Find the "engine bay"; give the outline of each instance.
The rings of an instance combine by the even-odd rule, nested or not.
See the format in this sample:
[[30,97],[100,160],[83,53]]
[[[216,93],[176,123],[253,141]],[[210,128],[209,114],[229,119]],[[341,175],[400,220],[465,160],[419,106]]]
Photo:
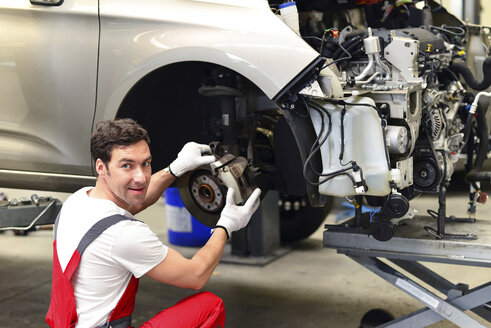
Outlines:
[[[319,186],[319,194],[347,197],[365,196],[368,204],[382,207],[377,214],[379,220],[393,223],[412,216],[408,201],[422,193],[444,193],[450,182],[459,158],[467,157],[466,180],[470,185],[469,215],[475,214],[475,201],[484,202],[488,195],[480,191],[480,181],[489,181],[489,174],[481,172],[488,150],[488,130],[485,116],[489,101],[489,93],[483,91],[491,87],[489,47],[489,28],[461,24],[450,26],[440,21],[458,23],[457,19],[435,2],[391,1],[356,1],[337,7],[337,15],[330,15],[312,8],[307,12],[301,12],[302,6],[299,2],[300,31],[311,32],[315,35],[300,35],[326,58],[317,80],[299,92],[299,99],[308,110],[318,137],[309,157],[315,152],[321,152],[323,171],[317,173],[318,180],[306,182]],[[304,178],[306,175],[307,160],[304,167]],[[339,25],[325,26],[326,22]]]
[[211,226],[216,220],[225,186],[235,188],[240,204],[256,185],[264,190],[276,189],[288,197],[279,201],[285,208],[323,207],[333,197],[345,197],[357,207],[363,204],[379,207],[379,211],[370,217],[370,233],[380,240],[388,240],[399,221],[416,216],[409,201],[423,193],[439,194],[438,230],[427,230],[436,236],[444,236],[444,197],[458,164],[465,162],[465,179],[469,186],[468,215],[475,220],[477,202],[484,203],[488,195],[480,187],[481,182],[490,180],[491,174],[482,171],[489,147],[489,134],[486,118],[490,94],[486,91],[491,85],[490,28],[478,25],[464,24],[435,1],[389,0],[349,0],[345,1],[293,1],[282,3],[270,3],[271,10],[295,33],[319,53],[318,57],[270,101],[252,92],[248,82],[227,71],[219,72],[202,83],[199,94],[217,99],[221,115],[218,132],[219,140],[213,147],[218,164],[188,178],[180,187],[182,197],[193,215],[208,218],[202,222]]

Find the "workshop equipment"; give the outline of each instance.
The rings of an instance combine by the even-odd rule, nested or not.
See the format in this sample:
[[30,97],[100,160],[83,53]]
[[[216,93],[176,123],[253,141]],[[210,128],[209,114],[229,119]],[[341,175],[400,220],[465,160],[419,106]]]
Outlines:
[[40,225],[48,225],[54,223],[62,205],[61,201],[52,197],[40,197],[34,193],[30,198],[24,197],[20,199],[13,199],[0,201],[0,231],[13,230],[25,235],[27,232]]
[[[462,283],[454,284],[419,262],[436,262],[467,266],[491,267],[491,220],[479,220],[472,224],[461,222],[453,222],[446,225],[448,231],[453,234],[466,235],[472,232],[479,232],[477,240],[436,239],[427,233],[424,227],[434,223],[435,218],[423,216],[400,225],[390,240],[382,242],[369,235],[368,229],[361,225],[356,228],[350,227],[355,219],[340,225],[326,225],[323,240],[324,247],[337,249],[337,253],[344,254],[423,304],[424,308],[386,323],[377,327],[423,327],[446,319],[461,327],[486,327],[463,311],[469,310],[491,323],[491,281],[472,289]],[[396,265],[447,296],[444,300],[392,266]],[[370,213],[363,213],[362,220],[370,220]],[[383,262],[379,259],[388,260]]]

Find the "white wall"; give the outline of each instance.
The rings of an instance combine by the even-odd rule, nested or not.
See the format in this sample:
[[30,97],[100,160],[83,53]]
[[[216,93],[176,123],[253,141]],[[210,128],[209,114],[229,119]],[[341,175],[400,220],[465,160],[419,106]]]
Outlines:
[[481,4],[482,10],[480,14],[481,24],[487,26],[491,26],[491,1],[487,0],[481,0]]
[[[491,26],[491,1],[487,0],[480,0],[482,9],[480,15],[480,20],[481,20],[480,24],[487,26]],[[443,0],[443,4],[446,9],[457,17],[461,18],[463,5],[463,0]]]

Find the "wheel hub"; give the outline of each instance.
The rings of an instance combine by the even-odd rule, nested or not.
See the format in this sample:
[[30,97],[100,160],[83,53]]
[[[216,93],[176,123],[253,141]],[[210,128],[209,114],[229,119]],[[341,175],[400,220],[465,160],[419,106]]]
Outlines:
[[210,227],[214,227],[219,219],[220,213],[225,204],[226,187],[215,177],[212,174],[209,168],[203,167],[192,172],[188,172],[177,180],[177,185],[181,199],[186,208],[194,218],[203,224]]

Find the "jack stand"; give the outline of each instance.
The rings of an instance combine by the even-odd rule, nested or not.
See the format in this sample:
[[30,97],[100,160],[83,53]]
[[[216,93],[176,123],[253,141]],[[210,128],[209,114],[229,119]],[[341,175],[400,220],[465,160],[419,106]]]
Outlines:
[[[437,226],[437,230],[431,227],[427,226],[424,227],[425,231],[431,235],[438,239],[455,239],[472,240],[476,240],[477,236],[473,234],[451,234],[445,233],[445,223],[458,222],[471,223],[475,222],[475,218],[473,222],[472,219],[457,219],[449,220],[446,216],[446,187],[443,185],[441,185],[438,192],[439,206],[437,214],[436,212]],[[432,217],[436,217],[430,213],[429,213]]]
[[333,231],[340,231],[354,233],[359,233],[374,237],[377,241],[389,241],[394,235],[395,230],[394,225],[390,219],[384,215],[380,214],[380,212],[370,213],[363,213],[362,196],[355,196],[355,201],[352,202],[355,208],[355,216],[349,220],[340,225],[325,225],[325,227]]
[[362,196],[355,196],[355,201],[350,200],[350,203],[354,206],[355,212],[355,216],[346,221],[341,224],[326,224],[325,227],[326,229],[350,233],[359,233],[369,235],[369,217],[368,213],[363,213]]
[[[475,223],[477,219],[473,218],[457,218],[453,215],[451,215],[446,217],[445,218],[445,223]],[[437,211],[431,210],[427,210],[427,213],[432,217],[436,219],[438,218],[438,214]]]
[[355,196],[355,226],[357,227],[361,227],[362,217],[362,196]]
[[277,192],[270,191],[261,202],[258,209],[253,215],[250,222],[246,228],[232,233],[230,246],[230,250],[226,249],[222,257],[221,263],[228,263],[263,266],[283,255],[289,252],[290,248],[281,247],[280,240],[279,227],[280,223],[279,219],[278,202],[279,197]]

